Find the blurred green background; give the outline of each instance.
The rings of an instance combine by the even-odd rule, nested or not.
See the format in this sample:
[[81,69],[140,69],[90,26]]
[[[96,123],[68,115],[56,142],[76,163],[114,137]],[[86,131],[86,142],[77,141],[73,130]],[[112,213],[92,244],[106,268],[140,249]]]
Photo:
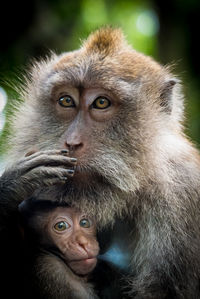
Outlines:
[[6,81],[16,82],[16,78],[23,67],[30,63],[30,59],[45,56],[50,49],[57,53],[74,49],[80,46],[81,41],[92,31],[103,25],[108,24],[121,27],[131,45],[136,49],[146,54],[150,55],[163,64],[174,64],[174,72],[180,77],[184,84],[184,91],[186,98],[186,132],[199,147],[200,140],[200,100],[199,96],[200,90],[200,62],[199,55],[200,51],[199,36],[200,0],[170,0],[166,1],[152,0],[83,0],[30,0],[28,1],[18,1],[1,4],[0,31],[1,29],[0,42],[0,146],[0,154],[5,150],[5,138],[9,127],[5,123],[6,118],[12,113],[14,104],[17,98],[16,94]]

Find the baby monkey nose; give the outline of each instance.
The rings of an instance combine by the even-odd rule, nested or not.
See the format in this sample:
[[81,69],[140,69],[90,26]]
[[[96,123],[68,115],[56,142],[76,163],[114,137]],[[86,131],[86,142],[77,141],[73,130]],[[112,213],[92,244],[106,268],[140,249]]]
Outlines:
[[77,236],[77,242],[79,245],[79,246],[84,248],[85,250],[87,245],[88,245],[88,241],[86,237],[82,235],[78,235],[80,236]]

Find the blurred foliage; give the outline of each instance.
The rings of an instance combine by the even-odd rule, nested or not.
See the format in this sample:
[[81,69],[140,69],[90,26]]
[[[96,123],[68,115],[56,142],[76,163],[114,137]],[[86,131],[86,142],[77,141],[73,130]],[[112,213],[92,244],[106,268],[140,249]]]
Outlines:
[[[12,89],[6,83],[4,78],[12,82],[16,82],[16,78],[20,72],[19,69],[28,64],[33,57],[38,58],[48,54],[49,49],[58,53],[75,49],[79,47],[82,40],[92,31],[103,25],[108,25],[118,26],[122,28],[130,44],[136,49],[148,55],[150,55],[162,63],[168,64],[172,62],[176,62],[175,73],[178,73],[184,82],[186,97],[187,99],[186,104],[188,121],[186,124],[188,133],[197,144],[200,140],[200,107],[199,94],[200,90],[199,65],[199,52],[196,33],[199,23],[200,1],[196,0],[169,0],[165,2],[157,0],[68,0],[29,0],[27,3],[18,1],[12,2],[12,11],[10,8],[11,2],[4,3],[5,7],[1,7],[1,11],[4,16],[9,22],[8,28],[4,29],[5,23],[0,24],[1,31],[0,66],[0,86],[7,92],[9,99],[6,109],[6,116],[12,114],[15,99],[17,96]],[[0,149],[2,151],[9,126],[6,125],[0,139],[1,144]]]

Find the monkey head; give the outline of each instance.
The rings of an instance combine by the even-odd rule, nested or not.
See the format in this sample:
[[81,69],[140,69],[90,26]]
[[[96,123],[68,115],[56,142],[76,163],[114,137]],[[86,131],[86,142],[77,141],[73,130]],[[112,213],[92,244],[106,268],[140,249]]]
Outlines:
[[97,256],[99,251],[99,247],[96,238],[96,227],[94,221],[82,213],[72,208],[64,207],[57,207],[52,213],[49,217],[47,228],[47,232],[53,241],[53,242],[58,248],[61,255],[63,259],[73,271],[77,274],[81,275],[85,275],[91,272],[95,268],[97,261]]
[[95,268],[97,261],[97,256],[99,252],[99,246],[96,237],[96,225],[94,219],[87,216],[76,209],[64,206],[58,206],[46,201],[45,203],[32,199],[25,200],[25,201],[19,205],[19,210],[22,217],[22,221],[25,232],[25,238],[31,239],[31,243],[37,242],[34,246],[45,249],[47,251],[55,253],[70,267],[73,272],[79,275],[87,275]]

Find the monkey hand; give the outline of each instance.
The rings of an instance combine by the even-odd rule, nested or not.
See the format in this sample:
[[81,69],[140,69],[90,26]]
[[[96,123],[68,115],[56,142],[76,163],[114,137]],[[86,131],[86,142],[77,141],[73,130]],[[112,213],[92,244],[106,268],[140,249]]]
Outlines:
[[18,203],[27,198],[31,196],[34,190],[44,186],[48,186],[65,183],[68,178],[73,176],[74,172],[74,167],[76,164],[76,159],[68,157],[68,150],[49,150],[47,151],[36,152],[32,154],[28,154],[23,158],[6,170],[5,171],[0,178],[0,204],[2,205],[4,201],[8,204],[10,199],[15,202]]

